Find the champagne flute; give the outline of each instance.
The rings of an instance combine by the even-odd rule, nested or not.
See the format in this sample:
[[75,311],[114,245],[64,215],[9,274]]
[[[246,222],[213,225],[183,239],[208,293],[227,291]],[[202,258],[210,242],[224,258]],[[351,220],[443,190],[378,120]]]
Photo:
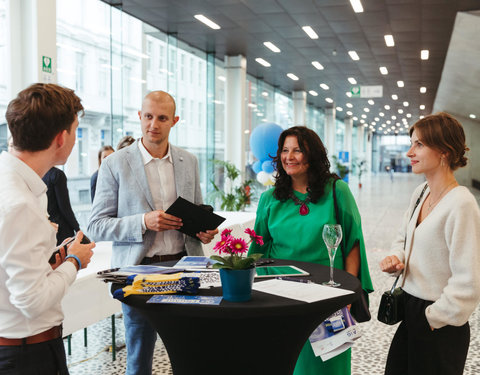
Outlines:
[[333,280],[333,270],[334,260],[338,246],[342,239],[342,229],[340,224],[325,224],[323,228],[322,236],[324,241],[327,248],[330,261],[330,279],[328,282],[324,282],[321,284],[333,287],[337,287],[341,285]]

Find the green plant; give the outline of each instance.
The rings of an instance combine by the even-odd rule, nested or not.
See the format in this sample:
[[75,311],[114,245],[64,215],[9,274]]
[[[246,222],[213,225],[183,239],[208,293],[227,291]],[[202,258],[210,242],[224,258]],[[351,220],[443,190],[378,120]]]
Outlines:
[[336,155],[332,156],[332,157],[335,167],[336,170],[338,174],[341,179],[344,179],[347,174],[349,173],[349,169],[347,165],[343,164],[338,158]]
[[215,183],[212,179],[211,182],[215,192],[210,193],[209,197],[214,201],[219,200],[221,201],[221,209],[228,211],[240,211],[250,204],[251,200],[251,184],[255,181],[251,180],[246,180],[239,185],[235,187],[235,181],[241,174],[239,169],[231,162],[214,159],[213,161],[214,165],[223,167],[225,174],[225,182],[229,181],[229,191],[222,191]]
[[221,235],[221,240],[216,243],[214,250],[221,254],[225,254],[227,256],[213,255],[209,258],[218,261],[211,267],[219,269],[221,268],[234,270],[247,269],[253,266],[254,262],[260,258],[262,254],[257,253],[244,257],[243,254],[247,253],[249,244],[254,241],[261,246],[263,245],[263,240],[262,236],[257,235],[254,230],[248,228],[244,231],[249,235],[250,239],[248,243],[243,239],[231,236],[232,229],[224,229]]

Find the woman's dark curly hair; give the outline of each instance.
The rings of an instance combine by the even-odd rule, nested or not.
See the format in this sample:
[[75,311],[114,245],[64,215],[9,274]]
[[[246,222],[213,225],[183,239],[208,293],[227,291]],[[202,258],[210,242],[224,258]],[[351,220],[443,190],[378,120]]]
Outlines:
[[291,177],[287,174],[282,165],[281,158],[281,154],[286,137],[291,136],[295,136],[308,164],[308,190],[311,197],[311,201],[315,203],[323,194],[327,182],[332,178],[338,178],[335,174],[330,172],[330,163],[327,155],[327,151],[320,138],[313,130],[303,126],[296,126],[285,130],[281,133],[278,142],[277,155],[272,159],[278,174],[275,184],[274,197],[281,201],[287,200],[293,192],[292,189],[292,182]]

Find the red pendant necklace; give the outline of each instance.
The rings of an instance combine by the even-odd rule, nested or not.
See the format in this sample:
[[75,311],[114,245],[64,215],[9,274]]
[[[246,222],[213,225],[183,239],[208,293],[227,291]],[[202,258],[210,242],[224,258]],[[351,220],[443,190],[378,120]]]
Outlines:
[[300,215],[304,216],[308,214],[309,212],[308,204],[311,202],[311,197],[309,193],[305,199],[306,200],[301,200],[297,197],[295,196],[293,192],[292,192],[290,196],[290,198],[294,201],[295,205],[300,205],[299,212]]

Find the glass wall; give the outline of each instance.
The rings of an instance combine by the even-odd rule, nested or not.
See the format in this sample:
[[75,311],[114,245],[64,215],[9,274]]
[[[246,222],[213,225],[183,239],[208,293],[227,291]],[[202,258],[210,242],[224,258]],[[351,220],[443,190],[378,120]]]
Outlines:
[[344,141],[345,133],[345,126],[344,122],[338,119],[335,119],[336,126],[335,127],[336,131],[335,136],[335,155],[338,156],[339,152],[345,150],[345,145]]
[[323,111],[310,105],[307,105],[307,126],[316,132],[322,140],[325,143],[325,116]]
[[81,223],[86,223],[90,208],[89,182],[91,174],[98,168],[97,153],[101,146],[109,144],[115,147],[122,136],[130,135],[138,139],[141,135],[138,113],[144,96],[148,91],[161,90],[169,92],[176,100],[179,121],[171,131],[170,140],[173,144],[188,150],[198,157],[202,191],[206,191],[207,181],[207,80],[207,61],[206,54],[176,40],[174,36],[168,35],[98,0],[88,0],[80,2],[75,0],[57,0],[57,31],[58,83],[74,88],[81,98],[86,109],[77,132],[77,141],[65,169],[68,178],[72,205]]
[[7,63],[8,59],[8,37],[9,33],[7,33],[8,29],[7,8],[7,0],[0,0],[0,152],[7,149],[7,127],[5,119],[5,110],[9,100],[8,93],[8,83],[7,79],[9,76],[9,68]]

